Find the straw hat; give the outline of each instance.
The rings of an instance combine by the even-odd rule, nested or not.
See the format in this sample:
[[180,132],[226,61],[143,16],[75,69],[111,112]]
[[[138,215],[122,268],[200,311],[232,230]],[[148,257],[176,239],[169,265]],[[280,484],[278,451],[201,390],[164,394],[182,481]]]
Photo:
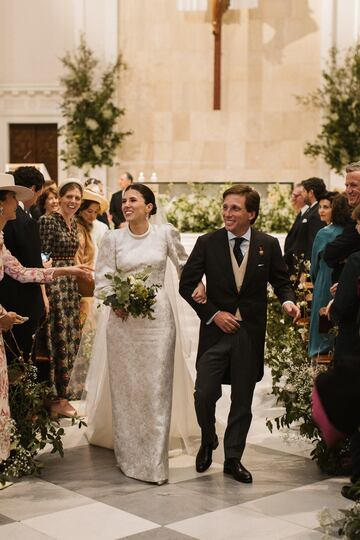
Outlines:
[[34,196],[34,192],[30,189],[26,187],[22,186],[15,185],[15,183],[13,175],[6,173],[0,173],[0,191],[11,191],[15,193],[18,201],[25,202],[32,199]]
[[109,204],[106,198],[101,195],[98,193],[89,189],[85,189],[83,193],[82,201],[87,200],[99,203],[100,207],[100,213],[102,214],[108,210]]
[[60,191],[64,186],[71,183],[78,184],[82,191],[84,190],[84,182],[77,178],[72,177],[64,179],[58,183],[58,190]]

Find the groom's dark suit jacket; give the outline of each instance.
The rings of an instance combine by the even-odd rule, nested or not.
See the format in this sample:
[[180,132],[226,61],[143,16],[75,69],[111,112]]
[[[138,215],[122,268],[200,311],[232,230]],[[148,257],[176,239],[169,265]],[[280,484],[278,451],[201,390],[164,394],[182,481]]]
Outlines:
[[[237,290],[231,260],[227,231],[223,228],[199,237],[195,246],[183,270],[180,281],[180,293],[194,309],[201,320],[198,353],[198,359],[208,349],[217,343],[224,333],[214,323],[206,324],[218,310],[226,311],[235,314],[238,307],[252,343],[254,362],[258,363],[258,381],[263,377],[264,349],[267,312],[267,286],[268,282],[272,285],[276,294],[281,302],[288,300],[295,301],[295,295],[292,289],[287,270],[277,239],[266,234],[252,229],[247,266],[240,294]],[[204,274],[206,278],[207,300],[206,304],[199,304],[193,301],[191,295]]]

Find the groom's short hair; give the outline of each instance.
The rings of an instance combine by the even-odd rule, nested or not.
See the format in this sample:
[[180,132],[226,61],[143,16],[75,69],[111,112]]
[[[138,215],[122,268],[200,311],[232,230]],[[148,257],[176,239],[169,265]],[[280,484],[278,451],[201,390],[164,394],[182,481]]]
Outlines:
[[240,195],[245,197],[245,207],[248,212],[255,212],[255,217],[251,221],[251,225],[255,222],[257,218],[259,213],[260,201],[260,196],[258,192],[249,186],[244,184],[240,184],[232,186],[223,192],[223,200],[229,195]]

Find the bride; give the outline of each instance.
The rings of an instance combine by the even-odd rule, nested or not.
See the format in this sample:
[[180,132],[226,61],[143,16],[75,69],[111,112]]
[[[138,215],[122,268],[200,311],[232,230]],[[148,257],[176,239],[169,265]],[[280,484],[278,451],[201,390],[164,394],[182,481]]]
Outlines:
[[[140,480],[162,484],[168,480],[168,457],[175,347],[175,325],[173,312],[164,286],[157,293],[154,316],[154,320],[130,317],[124,320],[111,310],[106,318],[99,323],[92,353],[92,362],[87,383],[89,416],[89,442],[103,446],[110,446],[108,427],[103,428],[108,416],[106,394],[106,365],[102,371],[96,364],[101,363],[102,334],[106,332],[108,378],[110,382],[113,445],[117,462],[124,475]],[[132,274],[143,270],[147,266],[151,267],[149,282],[164,284],[167,257],[172,261],[179,275],[187,259],[178,231],[171,224],[155,225],[149,224],[149,217],[157,212],[154,194],[145,184],[133,183],[126,189],[123,196],[122,208],[128,227],[107,232],[103,239],[97,261],[95,295],[99,297],[109,292],[109,281],[105,276],[120,269],[127,274]],[[201,303],[205,301],[204,287],[200,283],[194,292],[194,298]],[[94,368],[100,376],[100,380],[94,373]]]

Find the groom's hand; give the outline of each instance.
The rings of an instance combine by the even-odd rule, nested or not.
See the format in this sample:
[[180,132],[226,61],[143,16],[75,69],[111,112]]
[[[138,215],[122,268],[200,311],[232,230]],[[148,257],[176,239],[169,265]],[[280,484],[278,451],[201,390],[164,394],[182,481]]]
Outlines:
[[239,322],[234,315],[228,312],[224,311],[220,311],[214,316],[213,322],[225,333],[235,333],[240,326]]

